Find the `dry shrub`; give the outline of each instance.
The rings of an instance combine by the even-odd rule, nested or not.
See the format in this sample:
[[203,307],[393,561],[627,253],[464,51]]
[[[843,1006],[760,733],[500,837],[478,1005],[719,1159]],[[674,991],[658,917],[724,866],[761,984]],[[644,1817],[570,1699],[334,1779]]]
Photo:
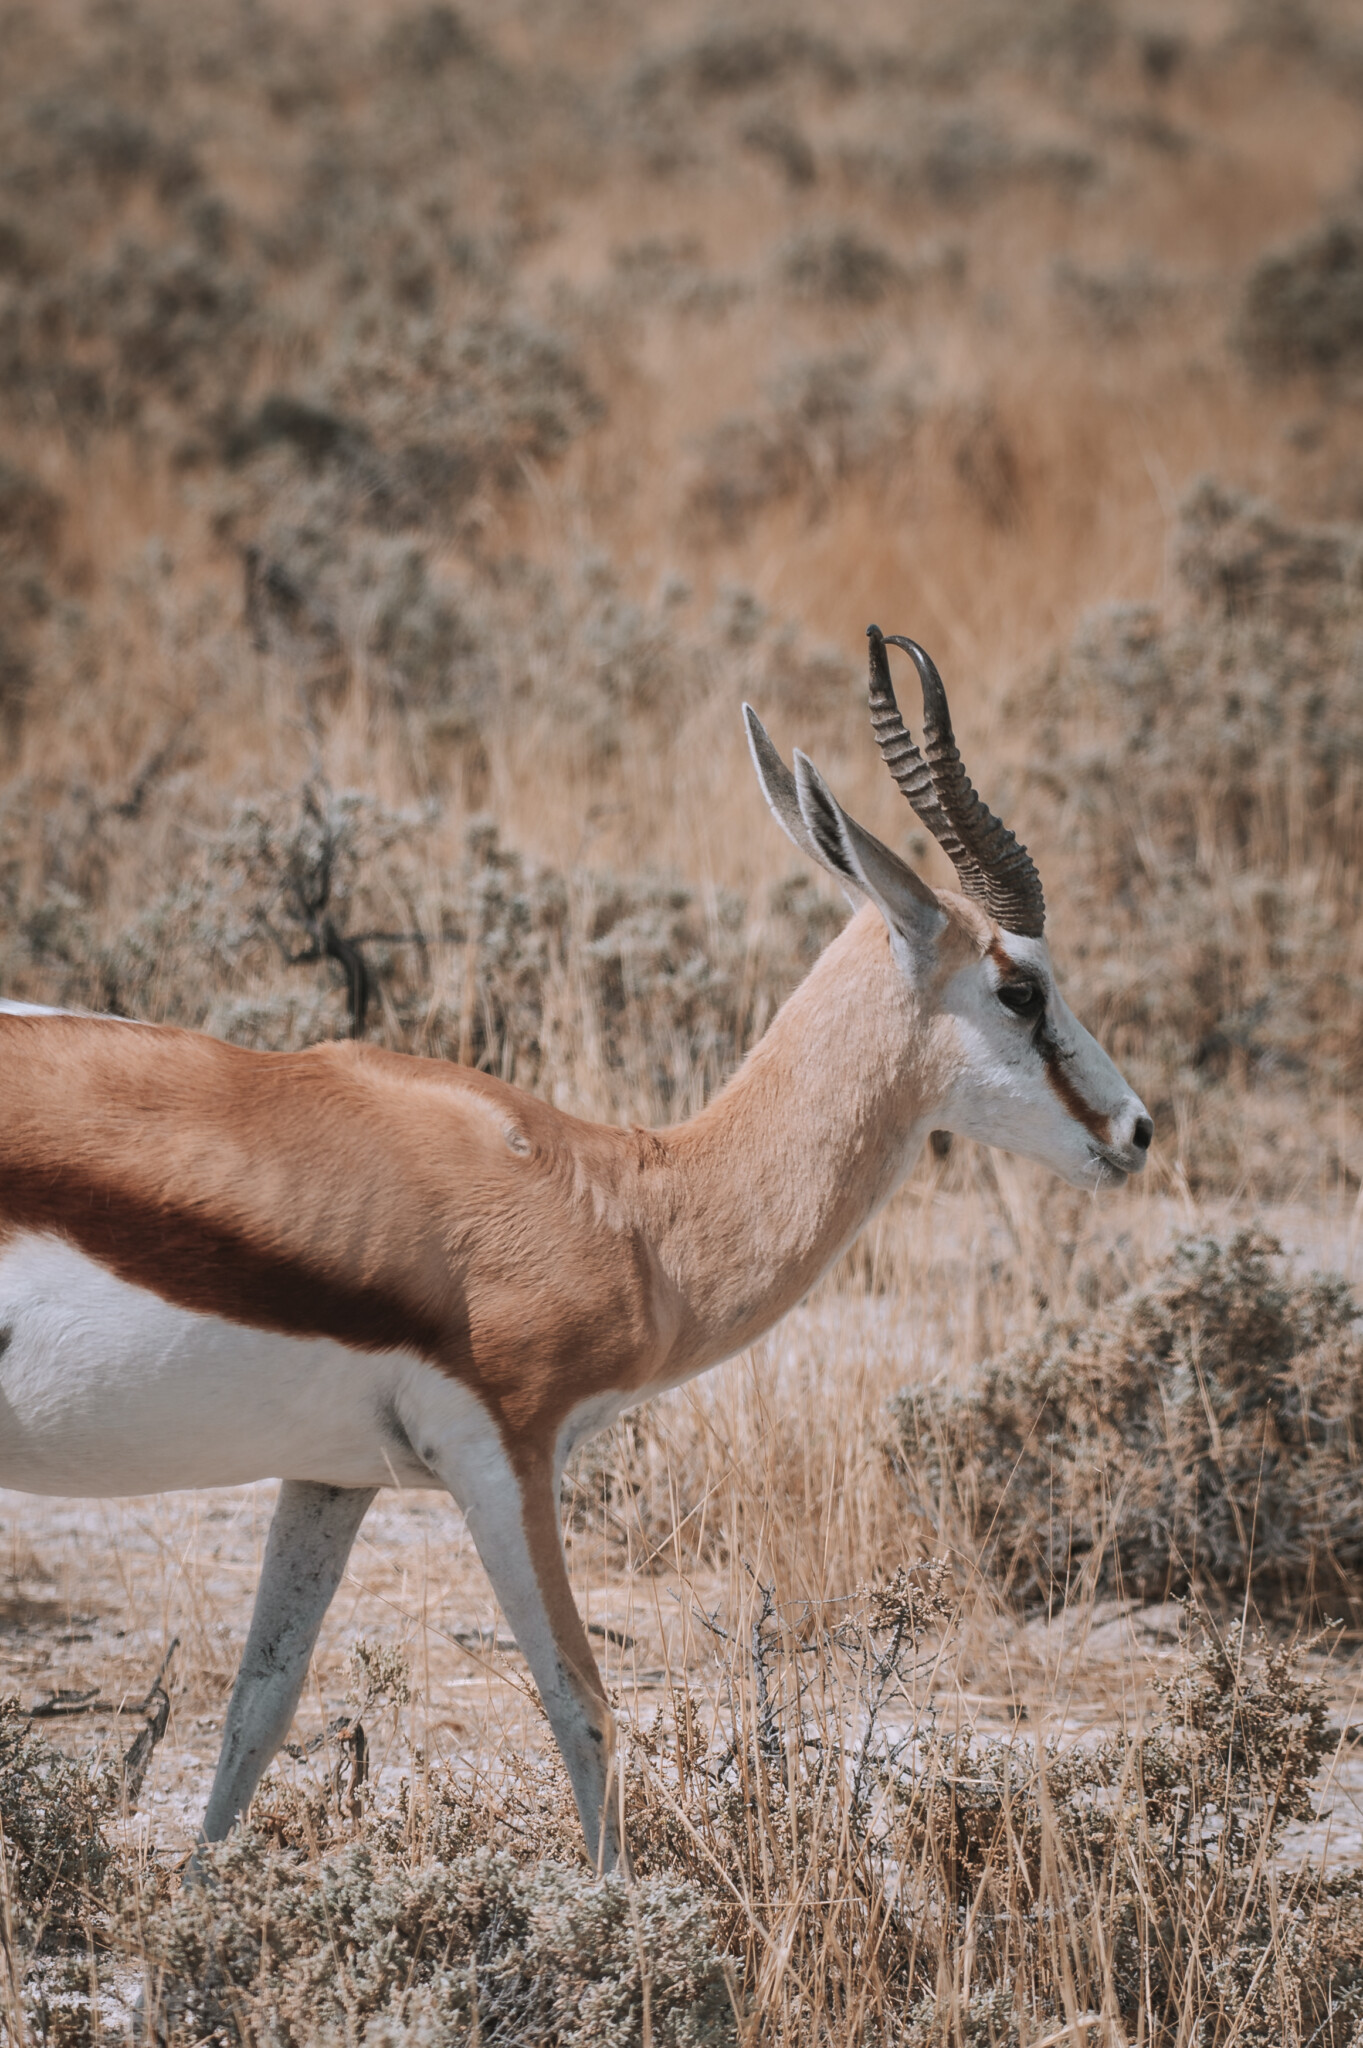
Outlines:
[[[1237,1625],[1222,1642],[1208,1635],[1162,1688],[1162,1708],[1149,1730],[1066,1747],[944,1734],[927,1751],[895,1760],[886,1775],[904,1860],[971,1915],[976,1935],[971,2000],[987,2003],[986,2038],[1019,2040],[1040,2017],[1115,2011],[1128,2033],[1157,2042],[1278,2044],[1286,2040],[1352,2045],[1363,2021],[1363,1871],[1285,1870],[1274,1861],[1288,1823],[1314,1813],[1313,1784],[1336,1745],[1319,1683],[1301,1677],[1294,1650],[1245,1642]],[[905,2037],[925,2044],[955,2040],[962,1987],[938,1980],[915,2005]]]
[[5,1941],[16,1940],[25,1951],[83,1941],[91,1921],[97,1921],[116,1889],[118,1874],[115,1853],[102,1830],[117,1809],[116,1781],[104,1770],[67,1756],[33,1732],[16,1698],[0,1699],[0,1829],[3,1833]]
[[470,971],[477,973],[471,1053],[480,1063],[534,1078],[566,1065],[584,1043],[591,1047],[599,1073],[663,1106],[694,1101],[734,1064],[825,935],[827,906],[810,891],[775,891],[759,935],[740,896],[724,891],[707,907],[694,890],[669,880],[535,869],[500,844],[494,827],[484,824],[470,832],[471,865],[464,916]]
[[1227,1109],[1230,1089],[1242,1106],[1258,1093],[1284,1102],[1330,1099],[1363,1079],[1363,962],[1355,943],[1359,906],[1360,673],[1355,653],[1363,618],[1363,528],[1292,524],[1269,506],[1204,481],[1186,501],[1172,550],[1179,585],[1168,606],[1122,605],[1094,614],[1080,627],[1067,660],[1015,694],[1012,713],[1035,732],[1028,790],[1045,799],[1065,885],[1055,907],[1090,1010],[1107,1016],[1104,1039],[1151,1105],[1157,1124],[1186,1111],[1196,1117],[1196,1140],[1184,1146],[1194,1181],[1208,1184],[1238,1165],[1271,1185],[1303,1166],[1287,1117],[1277,1133],[1278,1153],[1239,1154],[1246,1121]]
[[248,1828],[204,1856],[202,1883],[184,1889],[147,1930],[145,1958],[151,2005],[168,2040],[235,2043],[244,2037],[288,2045],[356,2041],[378,2048],[414,2041],[534,2042],[548,2048],[635,2048],[647,2019],[658,2048],[697,2048],[734,2039],[733,2006],[706,1904],[695,1888],[675,1879],[597,1880],[581,1867],[546,1860],[528,1866],[488,1849],[413,1864],[406,1859],[400,1829],[378,1830],[316,1864],[272,1849]]
[[1314,1789],[1337,1744],[1320,1681],[1302,1676],[1298,1650],[1231,1632],[1186,1644],[1147,1728],[1059,1743],[1020,1730],[1008,1737],[968,1732],[933,1683],[955,1603],[943,1566],[912,1566],[880,1593],[841,1613],[779,1607],[761,1585],[731,1628],[714,1621],[727,1695],[716,1725],[710,1706],[688,1695],[637,1744],[634,1836],[643,1868],[681,1868],[708,1894],[727,1943],[744,1955],[744,1983],[772,2038],[795,2042],[1026,2042],[1081,2014],[1118,2018],[1127,2037],[1155,2042],[1354,2043],[1363,2017],[1363,1874],[1281,1862],[1285,1828],[1314,1814]]
[[638,70],[631,89],[646,104],[673,93],[698,102],[735,97],[797,77],[809,77],[830,91],[846,92],[856,84],[856,67],[836,42],[800,27],[766,23],[754,26],[714,26],[690,43],[646,61]]
[[[0,101],[0,203],[14,202],[11,260],[0,262],[0,356],[7,414],[29,421],[61,418],[67,431],[87,436],[134,424],[174,446],[176,462],[194,469],[252,462],[265,451],[328,470],[358,517],[386,526],[447,522],[475,491],[518,487],[525,462],[551,459],[602,413],[571,337],[505,304],[503,236],[470,234],[453,218],[445,170],[455,128],[485,145],[514,102],[509,80],[447,8],[396,20],[375,52],[366,36],[318,35],[282,16],[244,47],[231,24],[191,45],[145,7],[115,25],[90,25],[77,53],[45,24],[34,26],[41,91],[17,68]],[[227,95],[238,127],[256,141],[292,129],[306,137],[275,204],[256,215],[208,172],[224,99],[188,145],[168,74],[235,76],[246,58],[255,104]],[[297,375],[307,387],[259,395],[261,359],[267,372]],[[336,126],[350,82],[362,78],[364,104]],[[552,93],[529,124],[549,136],[557,127]]]
[[1099,176],[1101,159],[1081,144],[1036,139],[1016,134],[992,116],[944,109],[925,98],[901,138],[848,145],[842,152],[843,170],[854,183],[885,187],[895,199],[920,204],[926,199],[956,210],[983,206],[1005,193],[1032,186],[1072,199]]
[[815,184],[818,173],[817,157],[807,138],[797,126],[774,113],[760,115],[743,129],[742,139],[746,147],[764,157],[780,170],[791,187],[800,188]]
[[59,500],[33,477],[0,459],[0,723],[7,745],[12,748],[19,734],[23,711],[34,677],[35,629],[51,608],[53,601],[46,574],[59,537],[62,507]]
[[[282,450],[310,472],[326,471],[341,501],[338,524],[350,515],[382,529],[442,526],[481,487],[515,489],[527,462],[554,459],[603,412],[568,340],[533,322],[486,316],[432,338],[399,370],[392,335],[350,342],[313,395],[274,393],[227,435],[227,454],[237,465]],[[262,486],[268,495],[274,476],[267,466]]]
[[1152,322],[1167,316],[1179,293],[1176,284],[1153,270],[1147,260],[1137,256],[1117,270],[1085,269],[1064,256],[1054,266],[1052,282],[1058,299],[1082,318],[1101,339],[1109,341],[1139,333]]
[[1363,1560],[1363,1358],[1352,1300],[1344,1283],[1318,1275],[1294,1277],[1274,1239],[1243,1231],[1226,1247],[1210,1239],[1182,1243],[1152,1277],[1087,1322],[1052,1322],[1025,1344],[981,1365],[962,1388],[909,1389],[893,1403],[899,1468],[916,1509],[954,1535],[1014,1600],[1047,1601],[1102,1587],[1158,1598],[1193,1585],[1254,1596],[1261,1606],[1296,1614],[1305,1602],[1355,1602]]
[[378,49],[382,62],[423,81],[452,64],[473,61],[484,53],[458,10],[437,0],[433,3],[401,13],[384,35]]
[[554,1086],[590,1050],[595,1081],[646,1107],[689,1106],[730,1069],[843,918],[801,878],[775,888],[759,925],[736,892],[719,892],[707,905],[696,890],[660,877],[558,872],[502,845],[495,823],[478,818],[467,828],[463,861],[451,876],[432,870],[430,809],[396,812],[361,791],[333,791],[319,775],[293,791],[236,804],[223,830],[203,837],[196,859],[128,925],[105,939],[79,898],[56,886],[18,918],[6,952],[6,989],[39,991],[44,999],[209,1029],[233,1042],[282,1049],[348,1033],[361,1018],[377,1017],[384,1036],[409,1050],[460,1059],[529,1085]]
[[1287,247],[1261,257],[1249,279],[1234,334],[1235,343],[1253,368],[1269,376],[1303,371],[1346,370],[1363,359],[1363,222],[1338,218]]
[[248,269],[185,238],[158,247],[129,236],[109,255],[82,262],[76,253],[61,271],[12,286],[7,305],[0,306],[0,354],[13,408],[29,418],[57,408],[87,430],[130,425],[158,400],[199,412],[229,403],[249,375],[260,341],[256,280]]
[[0,462],[0,563],[8,570],[19,570],[50,553],[56,541],[62,507],[53,494],[32,477],[7,462]]
[[256,651],[275,654],[320,696],[344,680],[348,661],[363,670],[372,703],[419,715],[426,740],[477,740],[486,715],[493,678],[459,591],[430,569],[427,551],[409,541],[352,535],[326,519],[311,523],[274,522],[244,546],[245,618]]
[[[947,1672],[958,1597],[944,1561],[910,1565],[849,1603],[784,1608],[755,1580],[733,1616],[707,1618],[720,1676],[719,1706],[683,1690],[629,1741],[627,1799],[637,1878],[597,1880],[583,1862],[562,1766],[507,1757],[480,1781],[423,1764],[365,1815],[338,1823],[325,1800],[308,1816],[264,1786],[251,1823],[203,1854],[199,1878],[129,1905],[115,1924],[85,1894],[86,1932],[101,1936],[88,1962],[87,1998],[101,1996],[108,1946],[144,1983],[147,2021],[167,2043],[464,2041],[633,2044],[643,2038],[682,2048],[755,2037],[795,2043],[1022,2042],[1099,2012],[1161,2048],[1190,2041],[1351,2048],[1363,2017],[1363,1877],[1285,1859],[1285,1829],[1313,1816],[1320,1777],[1340,1738],[1329,1726],[1322,1680],[1302,1675],[1299,1649],[1230,1632],[1186,1644],[1145,1727],[1059,1743],[1018,1728],[1010,1737],[964,1731]],[[28,1972],[31,2019],[83,2040],[75,1981],[54,2005],[51,1973]],[[371,1651],[356,1664],[357,1691],[372,1702],[406,1689],[400,1661]]]
[[783,254],[781,269],[786,283],[798,297],[832,304],[877,305],[906,280],[903,269],[891,253],[848,227],[804,230]]
[[826,511],[832,490],[854,478],[885,474],[904,455],[913,437],[919,410],[910,382],[879,370],[872,353],[850,351],[797,363],[771,384],[763,411],[726,420],[706,439],[702,468],[691,487],[687,500],[692,519],[731,538],[741,534],[759,512],[777,502],[798,498],[813,520]]
[[[20,961],[64,1003],[110,1009],[150,1019],[209,1028],[234,1041],[281,1048],[341,1034],[346,1028],[344,936],[359,916],[412,925],[416,920],[412,844],[423,822],[420,812],[396,813],[361,792],[332,792],[323,780],[311,780],[294,793],[236,805],[224,830],[209,837],[172,887],[158,894],[126,928],[102,940],[78,899],[54,890],[45,905],[21,923],[11,985],[25,978]],[[290,971],[314,962],[333,963],[310,987]]]

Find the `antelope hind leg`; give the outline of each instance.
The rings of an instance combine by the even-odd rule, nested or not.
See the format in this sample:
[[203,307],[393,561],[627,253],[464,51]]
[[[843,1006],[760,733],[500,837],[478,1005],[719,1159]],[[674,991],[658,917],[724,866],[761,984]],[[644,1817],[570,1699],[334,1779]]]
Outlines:
[[284,1481],[272,1522],[247,1641],[229,1706],[222,1747],[202,1829],[205,1841],[222,1839],[245,1810],[260,1777],[285,1738],[299,1698],[322,1621],[344,1571],[358,1529],[377,1489],[338,1488],[312,1482]]

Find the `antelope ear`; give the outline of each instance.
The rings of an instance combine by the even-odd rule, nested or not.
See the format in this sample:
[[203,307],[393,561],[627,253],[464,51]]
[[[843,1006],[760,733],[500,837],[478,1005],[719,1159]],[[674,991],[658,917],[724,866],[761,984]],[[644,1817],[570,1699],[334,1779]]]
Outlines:
[[889,928],[915,947],[935,939],[948,921],[935,892],[903,860],[845,812],[811,761],[798,750],[795,755],[795,789],[801,817],[826,866],[876,905]]
[[797,849],[831,874],[854,907],[858,909],[866,891],[840,856],[835,858],[816,841],[802,813],[794,776],[779,754],[756,713],[745,702],[743,712],[751,755],[759,783],[773,816]]

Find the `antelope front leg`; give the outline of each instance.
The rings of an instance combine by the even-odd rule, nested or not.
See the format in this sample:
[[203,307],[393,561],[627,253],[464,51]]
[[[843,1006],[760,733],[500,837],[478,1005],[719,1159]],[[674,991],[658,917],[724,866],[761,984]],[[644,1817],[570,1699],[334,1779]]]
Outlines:
[[247,1806],[260,1777],[285,1738],[299,1698],[322,1621],[344,1571],[358,1529],[377,1489],[344,1489],[311,1482],[284,1481],[273,1519],[246,1645],[229,1707],[222,1747],[202,1831],[208,1842],[223,1838]]
[[609,1870],[628,1858],[618,1825],[618,1787],[613,1788],[615,1728],[596,1662],[571,1591],[563,1548],[554,1467],[550,1457],[517,1474],[500,1446],[485,1449],[476,1470],[452,1470],[446,1484],[461,1508],[498,1600],[533,1675],[572,1785],[588,1851],[600,1869]]

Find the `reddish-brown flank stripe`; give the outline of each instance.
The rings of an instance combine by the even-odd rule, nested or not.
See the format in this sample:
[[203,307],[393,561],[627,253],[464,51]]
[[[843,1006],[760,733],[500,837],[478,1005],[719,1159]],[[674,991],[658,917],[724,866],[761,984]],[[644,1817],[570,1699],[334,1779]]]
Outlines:
[[119,1277],[188,1310],[295,1337],[327,1337],[359,1351],[413,1350],[472,1388],[500,1420],[510,1449],[553,1430],[576,1401],[639,1382],[657,1362],[651,1272],[601,1220],[601,1205],[635,1156],[630,1134],[585,1126],[487,1075],[365,1048],[327,1047],[289,1055],[251,1053],[190,1032],[130,1030],[92,1020],[0,1018],[6,1113],[0,1120],[0,1238],[24,1230],[57,1232]]
[[116,1275],[186,1309],[290,1336],[332,1338],[355,1349],[377,1352],[407,1347],[437,1357],[450,1336],[439,1320],[380,1284],[349,1283],[344,1277],[323,1272],[288,1246],[253,1238],[246,1226],[182,1210],[173,1201],[99,1177],[6,1162],[3,1208],[7,1221],[25,1229],[58,1233]]
[[[1111,1144],[1111,1124],[1108,1116],[1094,1110],[1074,1085],[1067,1073],[1060,1048],[1048,1034],[1043,1034],[1039,1048],[1042,1056],[1048,1083],[1069,1115],[1079,1122],[1100,1145],[1107,1146]],[[989,943],[989,956],[1001,974],[1016,976],[1023,973],[996,937]]]
[[[120,1277],[186,1309],[290,1335],[331,1337],[359,1349],[419,1348],[434,1354],[450,1342],[448,1304],[423,1301],[404,1273],[367,1274],[363,1251],[347,1273],[334,1230],[325,1228],[329,1181],[336,1190],[338,1212],[383,1174],[381,1159],[366,1164],[340,1134],[312,1166],[289,1084],[317,1097],[322,1076],[306,1054],[291,1059],[246,1053],[186,1034],[131,1034],[106,1025],[6,1019],[3,1028],[6,1113],[0,1132],[0,1215],[11,1228],[57,1232]],[[324,1116],[342,1109],[334,1086],[312,1106]]]

